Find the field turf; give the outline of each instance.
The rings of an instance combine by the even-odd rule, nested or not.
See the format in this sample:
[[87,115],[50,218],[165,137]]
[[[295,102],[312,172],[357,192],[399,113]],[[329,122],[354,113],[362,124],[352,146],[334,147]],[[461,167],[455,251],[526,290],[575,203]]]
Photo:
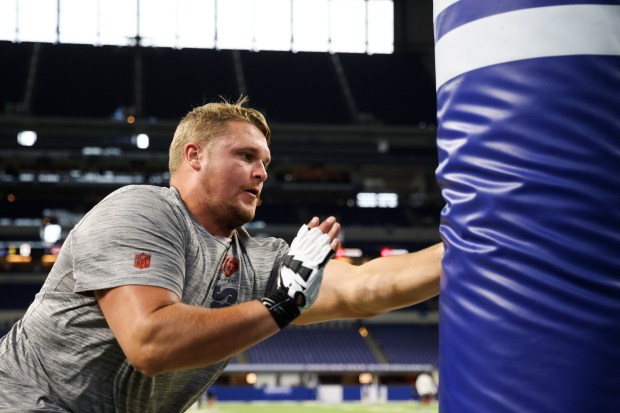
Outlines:
[[393,402],[377,404],[344,403],[336,404],[318,403],[314,402],[310,403],[289,403],[283,402],[265,403],[261,402],[249,403],[234,403],[220,402],[216,406],[210,407],[203,406],[200,410],[195,406],[187,412],[222,413],[333,413],[431,413],[438,413],[438,407],[437,403],[425,406],[411,402]]

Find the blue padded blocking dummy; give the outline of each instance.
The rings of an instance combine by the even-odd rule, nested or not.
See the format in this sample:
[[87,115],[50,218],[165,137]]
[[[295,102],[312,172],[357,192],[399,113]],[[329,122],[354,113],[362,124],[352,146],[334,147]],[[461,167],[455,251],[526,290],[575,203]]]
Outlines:
[[493,413],[620,412],[620,2],[435,0],[435,13],[439,164],[437,176],[446,204],[442,212],[440,231],[446,246],[440,294],[440,411],[446,413]]

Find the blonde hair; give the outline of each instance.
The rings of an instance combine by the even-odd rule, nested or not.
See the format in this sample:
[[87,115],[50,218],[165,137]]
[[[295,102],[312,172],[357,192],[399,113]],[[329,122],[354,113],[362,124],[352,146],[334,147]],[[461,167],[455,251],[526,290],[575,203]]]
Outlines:
[[183,160],[185,147],[189,143],[195,143],[202,146],[206,144],[213,138],[225,130],[227,122],[234,121],[244,121],[256,126],[264,135],[269,146],[271,132],[264,116],[255,109],[242,107],[248,100],[247,96],[241,96],[234,104],[221,97],[222,102],[210,103],[195,108],[182,118],[176,129],[169,151],[169,169],[171,176],[179,168]]

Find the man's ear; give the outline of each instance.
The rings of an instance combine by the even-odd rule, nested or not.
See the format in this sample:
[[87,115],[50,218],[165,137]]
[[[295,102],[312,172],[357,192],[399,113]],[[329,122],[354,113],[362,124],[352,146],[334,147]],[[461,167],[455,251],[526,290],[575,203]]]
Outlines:
[[200,164],[203,154],[202,148],[198,145],[194,143],[188,143],[184,149],[184,154],[186,162],[195,170],[200,170],[202,164]]

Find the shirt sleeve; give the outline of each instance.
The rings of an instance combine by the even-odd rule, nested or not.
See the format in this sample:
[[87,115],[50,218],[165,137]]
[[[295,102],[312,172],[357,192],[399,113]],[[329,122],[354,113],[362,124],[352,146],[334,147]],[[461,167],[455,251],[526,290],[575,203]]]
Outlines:
[[113,194],[104,200],[89,212],[71,233],[71,245],[75,283],[74,292],[82,292],[128,285],[144,285],[161,287],[172,291],[181,297],[183,289],[185,272],[185,226],[179,212],[156,191],[144,189],[130,189]]

